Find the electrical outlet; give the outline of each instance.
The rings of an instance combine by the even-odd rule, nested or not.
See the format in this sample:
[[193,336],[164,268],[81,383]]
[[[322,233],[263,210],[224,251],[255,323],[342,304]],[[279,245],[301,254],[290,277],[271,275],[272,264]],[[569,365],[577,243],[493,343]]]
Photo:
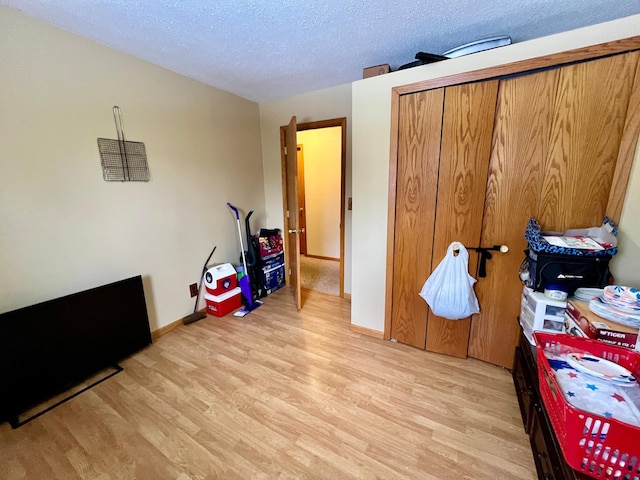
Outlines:
[[197,283],[192,283],[194,284],[189,285],[190,293],[192,298],[198,295],[198,288]]

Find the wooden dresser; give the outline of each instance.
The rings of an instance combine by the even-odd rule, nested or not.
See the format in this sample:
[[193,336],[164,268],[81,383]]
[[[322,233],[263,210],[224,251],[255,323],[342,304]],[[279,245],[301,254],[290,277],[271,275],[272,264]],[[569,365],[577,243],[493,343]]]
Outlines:
[[516,349],[513,369],[512,373],[525,430],[529,436],[539,479],[560,480],[587,479],[592,478],[574,470],[565,462],[557,439],[550,422],[548,415],[540,397],[536,356],[536,350],[521,332],[520,341]]

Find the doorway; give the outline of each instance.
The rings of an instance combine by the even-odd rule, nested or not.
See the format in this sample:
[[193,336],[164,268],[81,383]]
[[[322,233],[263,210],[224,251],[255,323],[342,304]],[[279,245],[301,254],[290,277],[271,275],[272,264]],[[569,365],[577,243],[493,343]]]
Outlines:
[[298,164],[298,193],[299,227],[305,231],[300,234],[300,277],[301,287],[334,295],[340,295],[340,278],[341,172],[341,143],[342,129],[340,125],[299,131],[297,135],[298,148],[297,152]]
[[[299,236],[300,253],[298,263],[300,270],[298,281],[302,288],[344,297],[344,226],[346,147],[346,118],[335,119],[297,124],[296,130],[297,158],[297,218],[295,219]],[[285,228],[289,229],[290,222],[287,218],[287,205],[291,204],[286,197],[292,193],[284,189]],[[283,178],[286,177],[286,165],[283,165]]]

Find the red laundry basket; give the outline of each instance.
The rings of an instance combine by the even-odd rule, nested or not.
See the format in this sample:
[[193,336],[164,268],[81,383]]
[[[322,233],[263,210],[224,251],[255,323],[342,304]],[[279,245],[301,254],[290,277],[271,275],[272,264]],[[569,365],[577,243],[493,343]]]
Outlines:
[[557,382],[555,374],[544,354],[544,349],[556,346],[567,346],[579,351],[583,351],[618,364],[633,372],[636,378],[640,378],[640,354],[632,350],[607,344],[599,341],[562,334],[534,332],[537,348],[538,369],[540,393],[546,408],[566,461],[572,468],[594,478],[600,479],[631,480],[640,478],[640,428],[620,421],[577,409],[567,402]]

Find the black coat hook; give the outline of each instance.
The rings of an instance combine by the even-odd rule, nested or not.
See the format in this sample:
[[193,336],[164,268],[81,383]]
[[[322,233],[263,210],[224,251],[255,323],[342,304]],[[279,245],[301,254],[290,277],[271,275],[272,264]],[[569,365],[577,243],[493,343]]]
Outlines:
[[[492,247],[465,247],[469,250],[473,250],[480,253],[480,257],[478,273],[478,277],[482,278],[486,278],[486,262],[492,258],[491,251],[499,251],[502,253],[506,253],[510,250],[507,245],[495,245]],[[454,252],[458,252],[460,250],[454,247]]]

